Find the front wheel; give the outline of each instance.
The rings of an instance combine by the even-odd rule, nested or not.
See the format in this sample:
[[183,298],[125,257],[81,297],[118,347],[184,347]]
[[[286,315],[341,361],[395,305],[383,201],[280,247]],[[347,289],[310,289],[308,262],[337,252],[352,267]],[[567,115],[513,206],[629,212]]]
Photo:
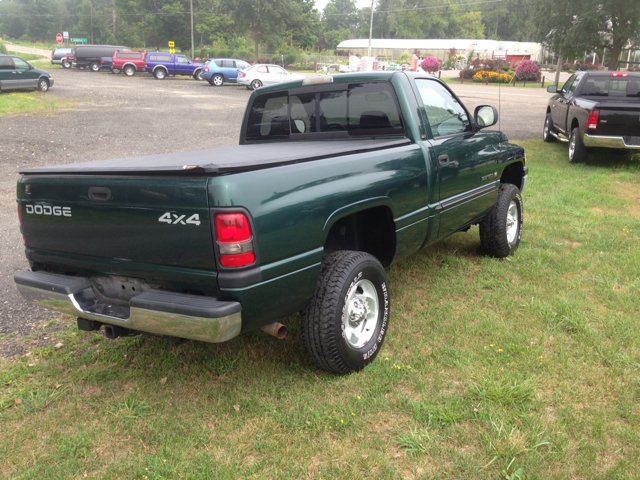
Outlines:
[[95,62],[94,62],[90,64],[90,67],[91,71],[96,72],[97,72],[100,70],[101,66],[99,63]]
[[587,147],[585,147],[581,137],[579,127],[577,127],[572,130],[569,142],[568,155],[568,159],[570,163],[582,163],[586,160],[587,156]]
[[158,68],[158,69],[154,71],[154,77],[159,80],[162,80],[166,78],[166,71],[162,68]]
[[517,249],[521,239],[523,220],[523,204],[520,190],[514,184],[504,184],[500,186],[497,200],[490,213],[479,224],[481,246],[485,252],[492,256],[500,258],[506,257]]
[[254,91],[255,90],[259,88],[262,87],[263,84],[262,83],[260,80],[256,79],[251,82],[251,87]]
[[203,80],[202,72],[200,69],[196,71],[193,76],[194,79],[199,81]]
[[133,76],[135,73],[135,68],[134,68],[131,66],[126,66],[125,68],[124,66],[123,72],[124,72],[126,76]]
[[331,373],[346,374],[360,370],[373,361],[381,349],[388,327],[390,304],[389,292],[385,270],[375,257],[367,253],[355,251],[338,251],[327,256],[323,261],[315,293],[309,304],[302,313],[302,336],[307,354],[318,367]]
[[71,68],[72,64],[68,60],[64,59],[61,64],[64,69],[68,69]]
[[543,129],[543,141],[546,142],[551,143],[556,142],[556,139],[551,133],[553,129],[553,124],[551,118],[550,113],[547,113]]
[[47,92],[49,88],[49,83],[46,79],[42,78],[43,79],[38,80],[37,86],[37,90],[38,90],[42,92]]

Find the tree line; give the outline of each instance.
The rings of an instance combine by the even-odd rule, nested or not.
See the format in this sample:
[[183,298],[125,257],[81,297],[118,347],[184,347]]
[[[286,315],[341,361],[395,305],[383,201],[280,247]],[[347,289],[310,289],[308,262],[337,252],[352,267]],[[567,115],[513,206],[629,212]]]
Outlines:
[[[597,49],[610,51],[610,59],[617,58],[624,49],[638,46],[640,38],[640,0],[375,0],[373,23],[373,38],[484,38],[502,40],[544,42],[555,52],[570,56],[580,55]],[[258,52],[333,51],[341,40],[352,38],[368,38],[370,25],[370,7],[358,9],[354,0],[330,0],[322,11],[318,11],[314,0],[193,0],[196,45],[227,49]],[[59,31],[69,31],[73,37],[83,37],[94,43],[118,44],[147,49],[165,49],[169,40],[175,41],[178,48],[186,51],[191,47],[190,0],[0,0],[0,37],[51,42]]]

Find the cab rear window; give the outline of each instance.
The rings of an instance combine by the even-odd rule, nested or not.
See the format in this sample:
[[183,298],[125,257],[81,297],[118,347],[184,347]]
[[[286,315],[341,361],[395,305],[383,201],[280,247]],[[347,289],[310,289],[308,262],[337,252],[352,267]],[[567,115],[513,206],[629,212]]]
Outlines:
[[640,97],[640,78],[598,77],[591,77],[586,80],[579,95],[585,96],[604,97]]
[[394,90],[388,82],[367,82],[344,85],[338,85],[335,91],[300,93],[279,92],[257,96],[254,100],[249,113],[246,131],[246,141],[254,141],[276,139],[298,139],[324,136],[349,137],[395,136],[404,136],[406,133]]

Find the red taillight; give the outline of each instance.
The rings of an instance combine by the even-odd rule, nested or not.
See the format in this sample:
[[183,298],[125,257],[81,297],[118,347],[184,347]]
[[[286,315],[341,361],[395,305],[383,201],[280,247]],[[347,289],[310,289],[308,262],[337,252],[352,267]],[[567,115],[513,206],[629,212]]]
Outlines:
[[587,129],[596,129],[598,124],[599,116],[599,110],[594,110],[590,112],[589,111],[587,122]]
[[628,77],[629,74],[625,72],[612,72],[611,75],[613,77]]
[[205,66],[204,69],[205,73],[208,73],[209,71],[209,70],[208,66]]
[[18,204],[17,208],[18,212],[19,222],[20,226],[20,230],[22,234],[23,240],[26,246],[26,239],[24,236],[23,230],[22,227],[22,217],[20,205]]
[[249,265],[255,262],[255,255],[253,251],[253,246],[251,228],[247,217],[242,213],[217,213],[215,216],[215,234],[220,254],[220,264],[225,267],[240,267]]
[[242,72],[242,77],[244,78],[246,76],[246,72]]

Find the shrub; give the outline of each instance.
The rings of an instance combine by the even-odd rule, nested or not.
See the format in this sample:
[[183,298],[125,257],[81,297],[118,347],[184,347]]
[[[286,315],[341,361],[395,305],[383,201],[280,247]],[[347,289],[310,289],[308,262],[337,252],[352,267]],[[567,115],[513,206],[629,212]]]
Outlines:
[[516,76],[519,80],[537,80],[540,75],[540,69],[538,65],[533,62],[529,60],[525,60],[518,64],[515,70]]
[[436,58],[432,56],[428,56],[422,61],[420,65],[423,70],[430,73],[437,72],[440,68],[441,63]]
[[7,50],[5,45],[0,39],[0,54],[7,54]]
[[476,72],[473,76],[473,82],[485,82],[487,78],[492,83],[508,83],[512,80],[512,75],[505,73],[501,73],[483,70]]
[[464,70],[460,70],[460,76],[466,79],[472,79],[474,75],[477,72],[472,69],[462,69]]

